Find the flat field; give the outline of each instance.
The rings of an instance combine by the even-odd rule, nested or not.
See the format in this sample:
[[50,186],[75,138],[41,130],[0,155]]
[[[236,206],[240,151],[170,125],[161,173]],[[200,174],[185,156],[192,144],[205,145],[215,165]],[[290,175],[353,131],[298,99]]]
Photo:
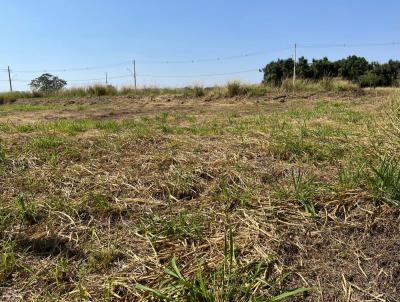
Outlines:
[[287,94],[271,93],[256,97],[210,97],[188,98],[180,95],[25,99],[0,106],[0,301],[278,301],[398,301],[400,296],[400,123],[400,94],[397,90],[355,91]]

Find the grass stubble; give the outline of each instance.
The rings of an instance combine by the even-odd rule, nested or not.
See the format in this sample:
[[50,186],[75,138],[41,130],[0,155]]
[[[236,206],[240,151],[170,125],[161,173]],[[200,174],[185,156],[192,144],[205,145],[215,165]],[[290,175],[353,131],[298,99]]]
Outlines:
[[[286,100],[289,105],[276,110],[267,109],[274,101],[260,103],[257,111],[247,112],[244,104],[238,109],[209,114],[182,112],[168,112],[132,118],[42,120],[29,123],[4,122],[0,126],[0,235],[0,297],[6,301],[247,301],[396,301],[400,292],[399,223],[400,169],[398,162],[400,149],[399,94],[392,91],[387,93],[368,92],[350,97],[342,97],[329,94],[320,99]],[[196,91],[197,97],[204,98],[202,92]],[[248,99],[255,104],[260,99]],[[211,108],[214,102],[206,100]]]

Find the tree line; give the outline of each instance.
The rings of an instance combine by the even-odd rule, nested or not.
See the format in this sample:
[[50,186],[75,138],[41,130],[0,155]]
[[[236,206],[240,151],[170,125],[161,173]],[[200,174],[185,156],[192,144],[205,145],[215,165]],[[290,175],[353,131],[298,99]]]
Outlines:
[[[369,62],[363,57],[353,55],[343,59],[335,61],[330,61],[326,56],[322,59],[313,59],[310,63],[305,57],[300,57],[296,63],[296,77],[306,79],[319,80],[325,78],[332,78],[337,77],[357,83],[362,87],[393,86],[398,86],[400,83],[400,61],[390,60],[387,63]],[[293,77],[294,60],[290,58],[288,59],[279,59],[268,64],[263,69],[264,74],[263,83],[276,85],[280,85],[284,79]]]

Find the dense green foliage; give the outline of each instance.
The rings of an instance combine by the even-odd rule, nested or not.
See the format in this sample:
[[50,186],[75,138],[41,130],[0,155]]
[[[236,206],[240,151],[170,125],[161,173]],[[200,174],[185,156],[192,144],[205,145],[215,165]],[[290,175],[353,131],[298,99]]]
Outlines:
[[50,74],[46,73],[44,74],[43,74],[37,78],[31,81],[30,86],[34,91],[38,91],[46,93],[49,93],[61,90],[61,89],[67,85],[66,81]]
[[[300,57],[296,64],[296,73],[299,78],[318,80],[325,78],[338,77],[357,83],[363,87],[390,86],[395,86],[399,85],[400,71],[400,61],[389,60],[387,63],[369,62],[364,58],[353,55],[341,60],[331,62],[326,56],[322,59],[313,59],[310,64],[305,57]],[[263,69],[264,73],[264,77],[263,82],[278,85],[285,79],[293,76],[293,69],[294,61],[290,57],[289,59],[279,59],[270,63]]]

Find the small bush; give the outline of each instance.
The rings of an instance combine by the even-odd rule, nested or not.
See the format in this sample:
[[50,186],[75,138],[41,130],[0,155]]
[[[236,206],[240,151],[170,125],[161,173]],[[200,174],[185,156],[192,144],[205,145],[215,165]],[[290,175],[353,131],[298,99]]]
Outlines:
[[87,92],[85,88],[81,87],[75,87],[73,88],[65,89],[61,90],[58,94],[59,96],[68,97],[83,97],[87,95]]
[[363,87],[372,87],[374,88],[380,85],[382,81],[380,77],[375,72],[370,70],[361,76],[360,77],[360,86]]
[[205,95],[205,91],[203,87],[195,85],[196,86],[184,87],[183,90],[183,95],[186,97],[201,97]]
[[123,86],[125,87],[122,87],[119,91],[120,94],[124,95],[135,94],[135,89],[131,87]]
[[104,86],[106,85],[96,85],[92,86],[89,86],[87,89],[87,93],[92,96],[99,96],[112,95],[116,95],[118,92],[116,88],[114,86],[110,85]]
[[226,87],[227,89],[227,95],[228,97],[232,97],[236,96],[248,94],[247,93],[248,90],[247,87],[243,85],[240,81],[231,81],[233,82],[229,82]]
[[194,86],[193,89],[195,97],[201,97],[205,95],[204,88],[200,86]]

